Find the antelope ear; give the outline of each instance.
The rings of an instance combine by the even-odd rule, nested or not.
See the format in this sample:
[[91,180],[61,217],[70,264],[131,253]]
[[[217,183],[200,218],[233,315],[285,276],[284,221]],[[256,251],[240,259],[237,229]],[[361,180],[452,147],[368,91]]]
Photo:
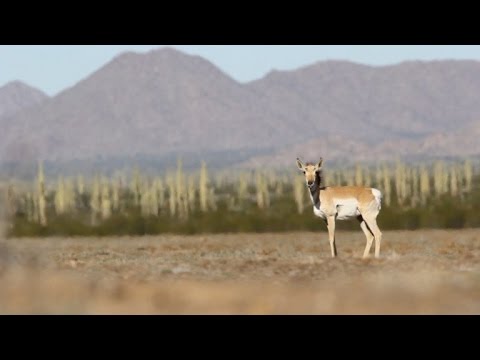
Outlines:
[[317,171],[320,170],[321,170],[323,161],[323,158],[320,158],[319,163],[317,165]]
[[296,158],[298,168],[303,171],[304,169],[304,165],[298,157],[297,160]]

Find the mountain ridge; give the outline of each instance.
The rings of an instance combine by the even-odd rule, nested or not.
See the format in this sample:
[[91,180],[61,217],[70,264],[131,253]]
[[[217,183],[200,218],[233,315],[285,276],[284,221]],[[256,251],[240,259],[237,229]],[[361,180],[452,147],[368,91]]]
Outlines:
[[[6,135],[0,147],[1,161],[6,162],[41,159],[52,161],[86,160],[101,157],[170,156],[196,152],[198,156],[228,152],[242,151],[251,155],[251,159],[238,158],[239,164],[263,166],[303,146],[316,148],[335,158],[365,159],[364,152],[371,152],[370,157],[392,159],[398,155],[428,157],[436,153],[450,155],[480,152],[473,138],[479,122],[480,105],[475,94],[480,93],[480,62],[467,60],[409,61],[394,65],[374,66],[334,60],[316,62],[298,69],[285,71],[273,70],[260,79],[244,83],[239,82],[202,57],[187,54],[172,48],[162,48],[143,53],[124,52],[73,85],[54,96],[1,119]],[[456,148],[458,143],[470,144],[462,152]],[[226,165],[232,165],[231,155]]]
[[49,98],[44,92],[18,80],[9,82],[0,87],[0,119],[11,116],[20,111],[40,103]]

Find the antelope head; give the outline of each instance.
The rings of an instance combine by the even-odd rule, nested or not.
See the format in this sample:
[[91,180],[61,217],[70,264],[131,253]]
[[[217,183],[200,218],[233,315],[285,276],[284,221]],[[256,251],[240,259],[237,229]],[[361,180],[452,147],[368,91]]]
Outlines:
[[304,164],[303,163],[298,157],[297,160],[297,165],[300,171],[304,173],[307,186],[311,189],[315,184],[316,180],[320,178],[320,172],[322,168],[322,164],[323,160],[321,157],[317,164],[308,163]]

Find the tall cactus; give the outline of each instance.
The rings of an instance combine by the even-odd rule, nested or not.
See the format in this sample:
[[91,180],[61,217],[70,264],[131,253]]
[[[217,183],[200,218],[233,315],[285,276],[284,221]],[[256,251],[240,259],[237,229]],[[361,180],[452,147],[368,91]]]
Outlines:
[[157,179],[156,177],[154,184],[156,191],[158,199],[158,205],[159,209],[163,209],[165,205],[165,191],[163,182],[161,178],[159,176]]
[[188,201],[188,206],[191,212],[195,211],[196,199],[196,194],[195,179],[193,175],[190,175],[188,179],[187,195]]
[[264,209],[266,206],[266,202],[264,196],[264,186],[263,184],[265,180],[259,170],[256,173],[256,193],[257,205],[259,209]]
[[175,182],[173,175],[171,173],[167,173],[166,180],[168,192],[169,211],[171,216],[175,216],[177,212],[177,208],[176,206],[177,202]]
[[34,212],[35,214],[34,206],[33,197],[31,192],[29,190],[26,195],[26,208],[27,220],[30,222],[34,222]]
[[457,196],[459,191],[458,186],[458,181],[457,170],[455,165],[452,165],[450,168],[450,174],[449,178],[450,186],[450,194],[455,197]]
[[80,196],[83,196],[85,192],[85,184],[83,176],[79,175],[77,177],[77,191]]
[[208,209],[209,207],[212,211],[216,211],[217,209],[217,204],[216,202],[217,200],[215,192],[215,190],[212,186],[212,188],[209,188],[208,193]]
[[121,210],[120,197],[122,196],[120,195],[121,189],[121,182],[120,178],[118,178],[112,180],[112,210],[113,212],[117,212]]
[[439,161],[436,161],[434,165],[434,174],[433,178],[434,182],[434,186],[435,194],[440,195],[447,191],[446,190],[444,186],[444,184],[448,182],[444,181],[444,177],[446,177],[446,173],[445,171],[443,162]]
[[66,211],[66,203],[65,190],[65,186],[63,177],[60,176],[58,179],[57,186],[55,193],[54,200],[55,211],[57,215],[61,215],[65,213]]
[[112,212],[111,205],[109,183],[107,179],[106,178],[102,178],[101,191],[101,215],[103,220],[108,219],[111,215],[111,210]]
[[277,179],[275,189],[275,195],[278,197],[282,196],[284,192],[284,189],[283,180],[279,179]]
[[100,182],[98,178],[98,176],[95,176],[92,187],[91,197],[90,198],[91,220],[92,225],[96,225],[98,221],[99,216],[101,213],[101,204],[102,206],[100,195],[101,197],[101,189]]
[[367,186],[372,186],[372,176],[371,171],[369,167],[368,166],[365,170],[364,175],[364,185]]
[[72,178],[66,178],[65,181],[64,190],[65,188],[66,209],[67,212],[71,212],[75,210],[76,208],[76,203],[75,188],[74,183]]
[[33,217],[32,221],[36,223],[40,223],[39,209],[38,200],[38,196],[35,195],[37,194],[33,194],[32,198],[33,212]]
[[239,203],[242,204],[246,199],[248,195],[248,183],[245,174],[241,174],[239,178],[239,182],[237,187],[236,185],[237,193],[237,195]]
[[9,184],[7,190],[7,207],[8,217],[13,218],[17,212],[18,208],[17,207],[17,197],[16,193],[12,184]]
[[297,210],[300,215],[304,212],[304,183],[303,178],[299,177],[300,176],[295,176],[293,182],[293,186],[295,202],[297,206]]
[[130,186],[130,191],[132,192],[133,196],[133,202],[136,209],[140,206],[141,188],[141,179],[139,171],[136,167],[133,172],[132,180]]
[[473,169],[470,159],[467,159],[464,163],[464,168],[465,190],[466,192],[470,192],[472,189]]
[[38,211],[39,221],[41,226],[47,226],[46,205],[46,191],[45,180],[42,162],[39,162],[38,168],[37,181],[37,195]]
[[185,179],[183,171],[183,162],[181,158],[177,159],[176,184],[176,193],[177,199],[176,199],[178,211],[179,218],[184,219],[188,218],[188,202],[185,183]]
[[379,187],[383,187],[383,183],[382,181],[383,177],[383,173],[382,168],[380,165],[377,165],[375,172],[375,186]]
[[149,203],[150,215],[157,216],[158,216],[159,212],[159,198],[157,188],[155,185],[155,182],[152,182],[150,189]]
[[411,170],[411,178],[410,176],[411,182],[411,190],[412,198],[411,205],[413,206],[417,205],[420,200],[419,189],[419,181],[418,168],[416,167],[412,167]]
[[202,160],[200,173],[199,192],[200,208],[202,212],[206,212],[208,209],[208,197],[209,193],[208,186],[208,174],[206,165],[207,164],[203,161]]
[[396,162],[395,173],[395,187],[397,198],[399,204],[404,204],[405,199],[407,194],[406,193],[406,173],[404,164],[399,161]]
[[425,165],[422,165],[420,169],[420,195],[421,201],[423,205],[426,204],[427,200],[430,195],[430,180],[429,173]]
[[355,185],[360,186],[364,185],[363,175],[363,171],[360,165],[358,164],[356,164],[355,169]]
[[390,170],[388,166],[384,164],[382,171],[382,178],[384,193],[385,203],[388,207],[391,203],[391,183]]

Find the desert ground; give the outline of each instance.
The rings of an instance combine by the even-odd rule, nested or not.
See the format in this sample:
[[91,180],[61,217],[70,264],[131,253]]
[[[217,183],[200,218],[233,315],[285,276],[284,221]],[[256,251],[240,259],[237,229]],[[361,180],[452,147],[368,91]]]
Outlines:
[[238,234],[184,236],[171,235],[115,238],[13,238],[0,240],[0,314],[480,314],[480,230],[456,230],[384,231],[381,259],[370,258],[361,259],[366,241],[362,232],[338,232],[336,236],[339,258],[331,259],[326,231],[316,233]]

